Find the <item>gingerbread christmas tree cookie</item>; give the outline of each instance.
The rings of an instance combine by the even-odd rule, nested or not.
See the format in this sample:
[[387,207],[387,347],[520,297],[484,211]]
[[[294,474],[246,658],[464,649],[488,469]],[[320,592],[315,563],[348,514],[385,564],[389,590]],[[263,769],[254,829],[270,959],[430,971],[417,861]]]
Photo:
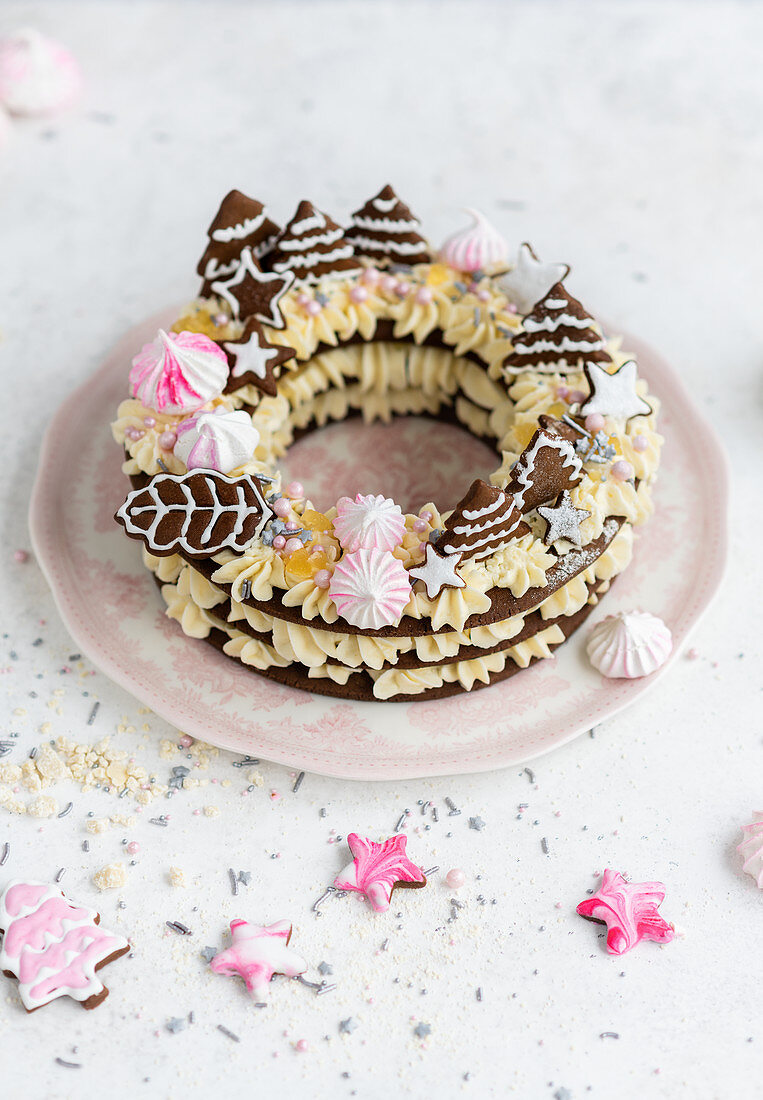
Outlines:
[[31,1012],[62,996],[69,996],[88,1009],[94,1008],[109,995],[97,972],[130,950],[129,942],[122,936],[102,929],[97,911],[71,903],[57,886],[34,881],[14,881],[7,886],[0,899],[0,928],[4,936],[0,948],[0,970],[9,977],[17,978],[20,997],[27,1011]]

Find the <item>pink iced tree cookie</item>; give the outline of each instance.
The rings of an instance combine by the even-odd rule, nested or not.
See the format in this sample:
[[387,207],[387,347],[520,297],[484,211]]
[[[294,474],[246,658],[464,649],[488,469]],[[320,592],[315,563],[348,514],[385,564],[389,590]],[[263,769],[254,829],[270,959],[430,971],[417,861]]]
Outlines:
[[217,973],[228,976],[239,975],[245,980],[247,989],[255,1000],[262,1001],[267,999],[269,984],[274,974],[282,974],[291,978],[301,974],[308,968],[305,960],[288,947],[292,932],[292,925],[288,920],[279,921],[268,926],[257,926],[240,918],[230,922],[232,943],[230,947],[211,958],[210,967]]
[[95,1008],[109,994],[96,972],[131,949],[125,937],[101,929],[97,911],[72,904],[56,886],[38,882],[13,881],[9,884],[0,899],[0,927],[4,932],[0,955],[0,971],[17,978],[20,998],[29,1013],[59,997],[69,996],[88,1009]]
[[412,862],[406,855],[407,837],[403,834],[395,835],[380,844],[351,832],[346,839],[354,860],[334,879],[334,885],[337,889],[358,892],[364,894],[376,912],[383,912],[389,909],[391,896],[395,887],[420,888],[426,885],[426,878],[421,868]]
[[665,888],[660,882],[630,883],[618,872],[605,868],[599,890],[590,898],[578,904],[577,911],[582,917],[607,924],[607,949],[609,953],[620,955],[628,951],[645,938],[662,944],[670,942],[675,934],[673,926],[664,921],[657,911],[665,896]]

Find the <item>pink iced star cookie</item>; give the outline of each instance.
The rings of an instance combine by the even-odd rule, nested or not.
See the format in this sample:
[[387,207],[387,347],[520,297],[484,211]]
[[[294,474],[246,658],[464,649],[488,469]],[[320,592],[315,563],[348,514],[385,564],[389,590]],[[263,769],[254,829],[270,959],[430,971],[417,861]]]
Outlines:
[[394,887],[420,888],[426,885],[426,878],[421,868],[414,864],[406,855],[407,837],[403,834],[395,835],[380,844],[351,832],[346,839],[354,860],[334,879],[334,885],[337,889],[354,891],[364,894],[376,912],[383,912],[389,908]]
[[307,963],[288,947],[292,931],[291,923],[285,920],[266,926],[258,926],[237,918],[230,923],[232,942],[230,947],[214,956],[210,963],[211,969],[226,976],[239,975],[245,980],[247,989],[255,1000],[262,1001],[267,998],[269,984],[274,974],[282,974],[291,978],[303,973],[307,968]]
[[608,927],[607,946],[609,953],[620,955],[631,949],[643,939],[649,939],[659,943],[668,943],[674,938],[675,932],[673,926],[664,921],[657,911],[665,896],[665,888],[660,882],[630,883],[618,872],[606,868],[598,892],[577,906],[577,913],[588,919],[605,923]]

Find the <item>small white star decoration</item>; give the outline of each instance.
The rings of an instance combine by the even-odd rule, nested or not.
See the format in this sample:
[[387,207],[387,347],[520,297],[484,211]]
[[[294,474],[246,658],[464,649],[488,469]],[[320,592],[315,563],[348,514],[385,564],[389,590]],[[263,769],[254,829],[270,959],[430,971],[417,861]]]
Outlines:
[[443,587],[463,588],[466,582],[454,571],[462,558],[460,554],[442,556],[438,554],[431,542],[426,545],[426,559],[424,564],[409,570],[411,576],[424,582],[429,599],[433,599]]
[[552,286],[564,279],[569,273],[569,265],[557,262],[544,263],[538,259],[529,243],[525,242],[520,247],[515,266],[501,280],[501,287],[522,315],[527,314],[537,302],[544,298]]

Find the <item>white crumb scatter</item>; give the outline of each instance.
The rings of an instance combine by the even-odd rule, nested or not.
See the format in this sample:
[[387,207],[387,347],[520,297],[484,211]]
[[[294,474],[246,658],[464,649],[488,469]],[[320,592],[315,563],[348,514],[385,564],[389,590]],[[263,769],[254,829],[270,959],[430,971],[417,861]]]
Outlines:
[[16,717],[24,717],[28,714],[26,708],[20,707],[15,707],[12,714]]
[[177,866],[170,866],[168,873],[168,878],[171,886],[179,888],[183,888],[187,886],[184,870]]
[[93,834],[101,834],[108,830],[110,826],[110,821],[106,818],[95,818],[87,821],[85,826],[88,833]]
[[134,827],[138,819],[133,815],[122,813],[111,815],[110,820],[113,825],[117,825],[128,828]]
[[118,888],[127,884],[127,872],[124,863],[115,862],[104,866],[93,875],[93,884],[101,891]]
[[260,772],[256,770],[252,770],[247,776],[249,784],[259,788],[264,787],[264,778]]
[[231,786],[233,782],[229,779],[225,779],[221,781],[219,785],[223,788],[227,788]]
[[26,811],[26,804],[9,788],[4,786],[0,786],[0,807],[11,813],[18,814],[24,814]]
[[59,804],[57,800],[49,795],[40,795],[27,806],[27,814],[36,818],[49,818],[55,816],[59,811]]
[[212,818],[218,817],[220,815],[220,811],[218,807],[213,805],[205,805],[203,812],[205,817]]
[[162,759],[167,760],[171,759],[179,750],[177,745],[174,741],[167,739],[160,739],[159,755]]
[[146,789],[141,789],[136,791],[134,796],[136,801],[141,805],[148,805],[152,800],[152,794],[150,790]]
[[22,774],[22,770],[20,766],[16,764],[10,763],[8,764],[0,764],[0,783],[5,784],[12,784],[17,783],[21,780]]

